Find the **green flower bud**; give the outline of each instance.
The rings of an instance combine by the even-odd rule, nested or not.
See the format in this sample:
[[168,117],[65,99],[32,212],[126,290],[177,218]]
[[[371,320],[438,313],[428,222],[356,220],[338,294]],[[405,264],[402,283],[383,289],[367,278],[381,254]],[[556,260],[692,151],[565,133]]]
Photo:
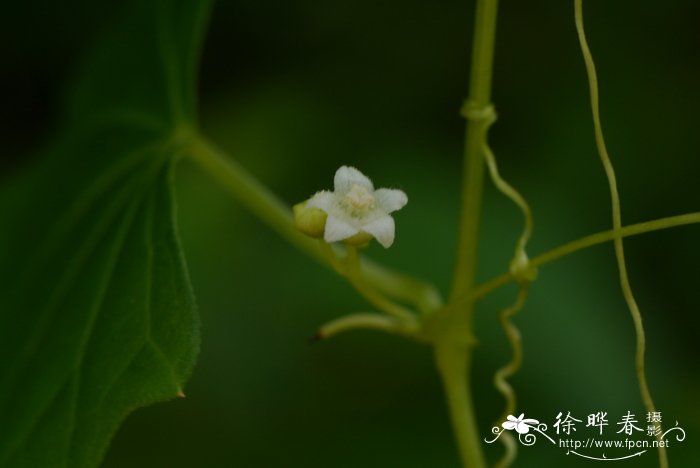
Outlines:
[[318,208],[309,208],[306,206],[307,202],[305,201],[294,206],[293,211],[295,227],[303,233],[313,238],[323,238],[327,217],[327,213]]
[[510,272],[518,283],[530,283],[536,280],[538,274],[537,269],[530,264],[529,259],[524,250],[520,249],[516,254],[510,265]]

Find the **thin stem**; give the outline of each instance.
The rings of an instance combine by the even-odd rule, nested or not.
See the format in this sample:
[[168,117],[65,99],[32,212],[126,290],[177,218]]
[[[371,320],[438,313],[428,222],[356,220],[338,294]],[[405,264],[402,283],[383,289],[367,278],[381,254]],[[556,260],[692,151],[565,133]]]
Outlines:
[[[286,240],[303,252],[325,265],[329,265],[328,260],[315,240],[300,233],[294,226],[290,208],[278,198],[234,160],[226,155],[221,150],[201,136],[191,131],[188,138],[192,142],[188,154],[193,162],[206,172],[247,209]],[[384,294],[412,304],[426,314],[442,306],[442,299],[433,285],[386,268],[368,259],[361,259],[363,273],[368,282]]]
[[[521,194],[502,178],[499,172],[496,158],[486,139],[482,143],[482,149],[484,157],[492,182],[501,193],[512,201],[522,212],[524,219],[524,225],[520,235],[517,240],[514,255],[510,263],[510,272],[520,285],[515,303],[501,311],[499,315],[499,320],[513,352],[512,359],[505,365],[497,370],[494,376],[494,384],[496,388],[504,397],[506,403],[503,414],[498,422],[505,420],[508,415],[514,414],[516,406],[516,395],[514,389],[506,379],[511,376],[520,368],[522,360],[522,344],[520,332],[510,318],[523,307],[528,294],[530,282],[535,278],[536,272],[530,264],[526,251],[526,247],[532,233],[533,225],[533,217],[529,205]],[[517,444],[510,433],[506,433],[500,439],[506,451],[496,465],[497,468],[506,468],[514,462],[517,455]],[[490,105],[481,111],[486,121],[487,129],[496,121],[496,113]]]
[[319,239],[319,246],[325,257],[328,261],[331,266],[339,275],[343,276],[347,276],[347,266],[338,256],[334,248],[329,244]]
[[[588,77],[596,144],[600,158],[607,176],[611,197],[612,209],[613,229],[621,229],[621,210],[615,172],[605,144],[600,116],[597,75],[593,58],[586,40],[583,23],[582,0],[575,0],[575,23]],[[648,412],[657,412],[647,383],[645,365],[645,335],[641,313],[633,294],[628,276],[622,239],[617,237],[614,241],[615,252],[618,265],[620,283],[624,298],[628,306],[634,323],[636,338],[635,364],[641,395]],[[666,451],[664,446],[660,445],[658,451],[660,466],[664,468],[668,467],[668,460]]]
[[383,331],[396,334],[410,335],[418,331],[416,326],[411,326],[395,318],[380,314],[362,313],[347,315],[333,320],[320,327],[315,339],[326,339],[341,333],[352,330],[363,329],[371,329]]
[[[700,223],[700,212],[695,212],[635,224],[616,229],[609,230],[597,233],[580,238],[550,250],[532,259],[530,265],[537,268],[584,249],[617,239],[671,228],[675,227]],[[473,289],[471,295],[461,298],[454,304],[472,302],[483,297],[514,280],[512,273],[504,273],[479,285]]]
[[680,226],[700,223],[700,212],[696,212],[686,214],[667,217],[626,226],[621,228],[613,229],[586,236],[553,249],[534,258],[531,263],[535,266],[540,266],[580,250],[599,244],[610,241],[627,237]]
[[411,304],[424,316],[429,316],[444,306],[442,295],[434,285],[381,266],[368,258],[360,256],[359,261],[366,280],[383,293],[399,301]]
[[409,310],[385,297],[379,292],[364,278],[359,258],[359,254],[356,247],[348,246],[345,262],[340,260],[331,246],[320,240],[322,250],[335,270],[341,275],[347,278],[360,295],[376,308],[406,323],[417,323],[415,315]]
[[[516,204],[523,214],[524,220],[524,226],[517,242],[516,250],[524,250],[532,234],[533,226],[533,221],[532,212],[529,205],[521,194],[500,176],[495,156],[488,143],[484,140],[483,147],[484,157],[493,183],[500,192]],[[495,120],[495,112],[493,112],[493,119],[489,123],[489,127]]]
[[[494,376],[494,384],[498,391],[503,395],[506,404],[502,416],[496,423],[504,421],[508,415],[515,414],[516,404],[516,394],[507,379],[516,373],[521,367],[523,353],[521,335],[519,330],[511,320],[514,315],[522,309],[528,294],[529,284],[525,283],[520,286],[515,303],[510,306],[503,309],[499,315],[499,320],[504,331],[513,353],[510,361],[506,364],[497,370]],[[498,468],[508,467],[515,459],[517,452],[517,447],[512,440],[506,438],[502,440],[506,450],[504,455],[497,465]]]

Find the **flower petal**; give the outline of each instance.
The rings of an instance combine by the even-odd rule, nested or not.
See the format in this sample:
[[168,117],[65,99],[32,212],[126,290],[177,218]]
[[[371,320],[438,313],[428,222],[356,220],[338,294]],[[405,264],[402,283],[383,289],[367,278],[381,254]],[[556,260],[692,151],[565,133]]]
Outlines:
[[329,213],[335,203],[336,197],[332,192],[326,191],[320,191],[314,195],[307,201],[306,206],[308,208],[317,208]]
[[353,185],[358,185],[365,188],[369,191],[374,192],[374,187],[371,180],[354,167],[346,166],[342,166],[336,171],[334,179],[334,190],[337,195],[343,195],[347,193]]
[[376,219],[363,226],[362,225],[362,230],[374,236],[381,245],[386,248],[390,247],[393,243],[395,236],[395,226],[393,218],[388,215]]
[[404,207],[407,203],[407,196],[402,190],[380,188],[374,192],[375,199],[379,207],[386,213],[391,213]]
[[507,430],[511,430],[515,428],[516,427],[516,423],[511,421],[506,421],[502,423],[502,427]]
[[522,424],[516,424],[515,428],[518,433],[521,434],[526,434],[528,433],[530,428],[528,425]]
[[345,221],[333,215],[329,215],[326,222],[324,234],[324,240],[329,243],[345,239],[357,234],[359,230]]

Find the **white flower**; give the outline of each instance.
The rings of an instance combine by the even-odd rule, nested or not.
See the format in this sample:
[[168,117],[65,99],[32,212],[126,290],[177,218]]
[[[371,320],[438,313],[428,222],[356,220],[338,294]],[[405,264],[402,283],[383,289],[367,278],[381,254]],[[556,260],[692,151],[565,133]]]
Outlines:
[[315,194],[305,205],[309,208],[317,208],[328,214],[324,232],[324,240],[329,243],[350,238],[361,233],[366,233],[376,238],[383,247],[387,248],[392,245],[395,235],[395,225],[390,213],[400,209],[407,204],[407,195],[400,190],[382,188],[375,190],[371,180],[353,167],[343,166],[336,171],[334,179],[334,192],[322,191]]
[[539,421],[534,419],[524,419],[524,412],[517,417],[510,415],[507,416],[508,421],[502,422],[502,427],[507,430],[515,429],[519,434],[527,434],[530,428],[539,424]]

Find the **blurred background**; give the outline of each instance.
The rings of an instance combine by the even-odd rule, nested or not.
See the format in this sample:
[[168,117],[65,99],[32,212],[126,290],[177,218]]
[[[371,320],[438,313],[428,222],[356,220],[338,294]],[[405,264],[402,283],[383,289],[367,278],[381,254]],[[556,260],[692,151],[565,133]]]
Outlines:
[[[343,280],[288,246],[186,162],[178,175],[179,217],[182,237],[202,317],[202,351],[185,399],[138,410],[126,420],[105,460],[105,467],[459,467],[439,380],[428,347],[379,333],[355,332],[310,346],[307,340],[325,320],[369,308]],[[464,123],[457,112],[467,90],[474,1],[308,1],[238,0],[216,4],[204,50],[200,87],[203,131],[290,205],[331,186],[333,173],[341,164],[356,165],[379,185],[404,189],[411,201],[397,216],[397,242],[388,252],[374,244],[366,253],[390,266],[433,280],[446,294],[454,261]],[[504,177],[523,193],[534,209],[535,231],[529,250],[533,256],[567,241],[610,227],[608,186],[595,150],[584,69],[574,28],[572,2],[501,2],[493,91],[499,117],[490,137]],[[625,224],[700,210],[698,109],[700,105],[699,4],[689,0],[621,2],[587,1],[584,6],[589,41],[598,66],[603,122],[610,153],[616,166]],[[588,413],[608,411],[611,436],[621,416],[631,410],[646,427],[634,371],[634,336],[632,323],[620,292],[611,243],[584,251],[542,268],[524,310],[514,319],[522,332],[525,352],[523,370],[514,379],[519,411],[550,425],[561,410],[584,420]],[[684,442],[672,442],[669,454],[673,466],[691,466],[698,458],[700,371],[698,364],[700,225],[633,237],[626,242],[630,276],[647,328],[649,382],[666,427],[678,422],[689,434]],[[89,39],[108,21],[117,5],[71,0],[9,4],[0,37],[2,99],[0,131],[4,147],[0,171],[10,173],[26,162],[50,136],[61,105],[61,92]],[[504,407],[491,382],[493,373],[511,355],[495,316],[515,295],[508,286],[479,304],[474,376],[476,407],[484,438]],[[522,222],[519,212],[489,185],[483,215],[480,278],[486,279],[505,270]],[[576,458],[542,439],[533,447],[522,447],[516,466],[587,466],[597,463]],[[656,466],[656,455],[650,452],[616,466]],[[485,448],[494,462],[502,448],[497,444]]]

